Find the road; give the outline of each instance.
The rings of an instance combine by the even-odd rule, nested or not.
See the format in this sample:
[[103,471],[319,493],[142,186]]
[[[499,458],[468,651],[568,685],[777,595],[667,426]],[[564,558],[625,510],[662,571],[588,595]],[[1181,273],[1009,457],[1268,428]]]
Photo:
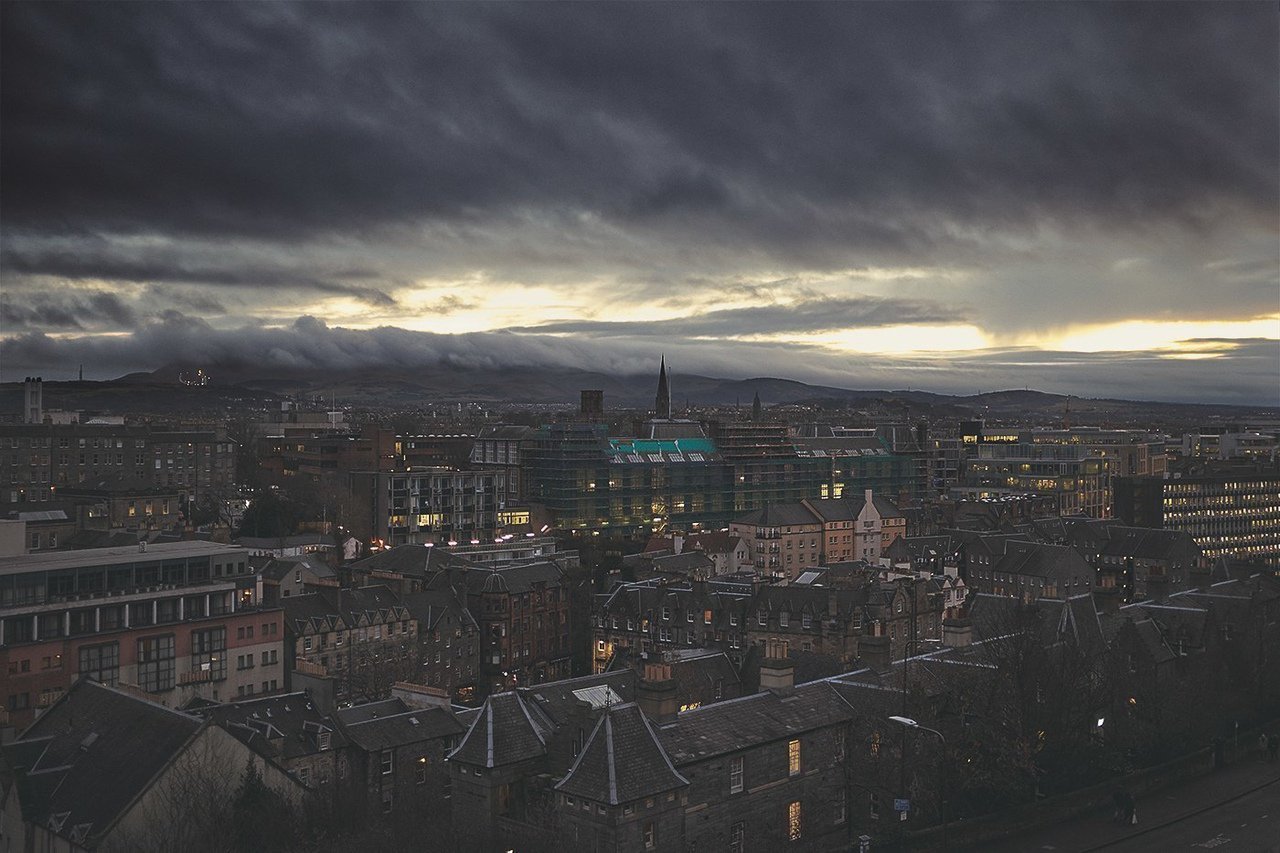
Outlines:
[[1280,853],[1280,779],[1240,798],[1122,841],[1097,848],[1111,853],[1199,853],[1210,850],[1226,853]]
[[1137,806],[1140,825],[1117,827],[1105,810],[1013,837],[970,848],[973,853],[1179,853],[1199,853],[1210,850],[1220,853],[1280,853],[1280,769],[1277,765],[1244,762],[1163,790],[1139,796]]

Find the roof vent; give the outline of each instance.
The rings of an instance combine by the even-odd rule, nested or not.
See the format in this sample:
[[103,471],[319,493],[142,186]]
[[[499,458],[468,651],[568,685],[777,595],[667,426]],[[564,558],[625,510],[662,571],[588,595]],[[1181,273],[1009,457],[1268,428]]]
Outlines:
[[409,719],[410,723],[415,726],[419,725],[419,720],[414,716],[410,716]]
[[80,742],[79,747],[81,751],[86,751],[93,746],[99,736],[97,732],[90,732]]

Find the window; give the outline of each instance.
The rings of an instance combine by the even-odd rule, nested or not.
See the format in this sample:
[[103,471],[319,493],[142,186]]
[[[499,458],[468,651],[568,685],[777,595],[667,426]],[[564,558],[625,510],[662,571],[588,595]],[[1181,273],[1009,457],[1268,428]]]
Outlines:
[[731,794],[743,792],[744,788],[744,757],[740,756],[735,756],[730,758],[729,770],[730,790]]
[[758,612],[758,624],[761,628],[767,626],[768,620],[767,612],[762,610]]
[[427,780],[429,762],[427,756],[423,755],[418,760],[416,770],[416,784],[421,785],[425,784]]
[[704,625],[712,625],[712,609],[705,609],[703,614],[704,618]]
[[879,820],[881,813],[881,802],[880,795],[875,792],[871,792],[869,800],[869,815],[871,820]]
[[389,814],[393,811],[394,805],[394,795],[393,790],[387,789],[382,792],[382,798],[383,814]]
[[729,847],[730,853],[744,853],[745,847],[745,821],[739,821],[731,825],[729,837]]
[[795,776],[801,774],[801,743],[799,739],[791,739],[788,744],[788,760],[789,776]]
[[145,638],[137,640],[137,669],[139,686],[146,692],[158,692],[174,688],[175,658],[174,634]]
[[79,649],[79,672],[82,677],[90,677],[103,684],[114,686],[118,682],[119,664],[119,647],[118,642],[95,646],[84,646]]
[[646,821],[643,825],[642,835],[644,842],[644,849],[649,850],[654,849],[656,845],[656,827],[654,821]]
[[835,754],[836,760],[842,760],[845,758],[846,744],[846,732],[843,730],[837,730],[835,733]]
[[208,672],[209,680],[220,680],[226,678],[226,627],[219,627],[205,630],[192,631],[192,642],[191,669],[195,672]]
[[789,612],[784,610],[780,612],[779,617],[779,623],[781,627],[789,627]]
[[791,841],[796,841],[801,839],[802,835],[801,810],[801,801],[792,801],[788,807],[788,836]]
[[394,767],[394,752],[391,750],[383,750],[381,753],[381,773],[384,775],[389,775],[393,773]]

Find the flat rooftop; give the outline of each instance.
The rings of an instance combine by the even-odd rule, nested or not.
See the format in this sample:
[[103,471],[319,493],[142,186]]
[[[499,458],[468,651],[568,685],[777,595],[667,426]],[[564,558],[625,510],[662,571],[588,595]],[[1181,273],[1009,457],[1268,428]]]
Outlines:
[[206,556],[242,555],[247,559],[250,553],[244,548],[199,540],[148,544],[144,553],[135,546],[88,549],[14,556],[0,558],[0,574],[40,571],[52,571],[91,566],[121,565],[142,562],[181,559]]

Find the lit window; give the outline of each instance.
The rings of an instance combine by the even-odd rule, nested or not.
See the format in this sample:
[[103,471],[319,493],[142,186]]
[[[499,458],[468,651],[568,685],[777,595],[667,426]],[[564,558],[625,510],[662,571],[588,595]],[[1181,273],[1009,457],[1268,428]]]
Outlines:
[[801,810],[801,801],[792,801],[788,807],[788,832],[790,841],[796,841],[801,839],[802,835]]
[[801,743],[799,739],[789,740],[788,749],[789,775],[794,776],[799,775],[801,771]]

